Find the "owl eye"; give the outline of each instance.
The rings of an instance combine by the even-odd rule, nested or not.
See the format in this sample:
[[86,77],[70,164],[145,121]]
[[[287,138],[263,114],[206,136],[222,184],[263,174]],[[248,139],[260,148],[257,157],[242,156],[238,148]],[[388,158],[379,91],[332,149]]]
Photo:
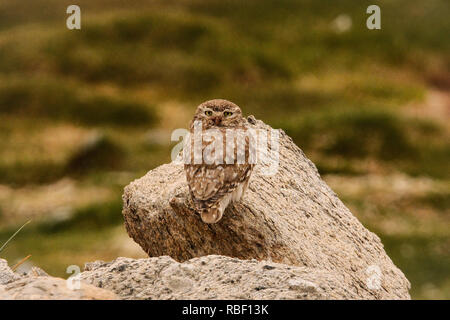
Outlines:
[[206,112],[205,110],[205,114],[208,116],[211,116],[213,112],[209,110],[208,110]]
[[226,111],[222,114],[225,114],[223,115],[227,117],[232,115],[234,113],[227,111]]

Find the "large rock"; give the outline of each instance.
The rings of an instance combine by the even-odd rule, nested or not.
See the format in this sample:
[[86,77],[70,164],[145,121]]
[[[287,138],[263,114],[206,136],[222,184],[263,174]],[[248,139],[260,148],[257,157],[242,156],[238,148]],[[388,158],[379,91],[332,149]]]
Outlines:
[[105,263],[101,261],[87,264],[85,270],[81,275],[82,280],[114,292],[123,299],[355,299],[359,298],[358,292],[347,290],[343,276],[323,270],[292,266],[263,261],[251,260],[242,260],[223,256],[211,255],[192,259],[183,263],[179,263],[167,256],[137,260],[128,258],[118,258],[112,262]]
[[[409,282],[387,255],[379,238],[364,228],[321,178],[315,166],[284,132],[280,131],[279,152],[279,168],[277,174],[272,176],[264,175],[257,165],[251,178],[249,188],[240,203],[230,206],[225,212],[223,219],[217,224],[204,224],[197,214],[183,209],[183,205],[171,206],[168,202],[174,197],[181,203],[188,200],[188,189],[182,165],[173,163],[163,165],[151,171],[125,188],[123,213],[128,234],[139,244],[150,257],[167,255],[181,262],[196,257],[214,254],[247,259],[267,260],[287,264],[306,267],[323,275],[328,272],[331,278],[340,280],[350,297],[368,299],[409,299]],[[262,122],[249,119],[255,128],[271,129]]]

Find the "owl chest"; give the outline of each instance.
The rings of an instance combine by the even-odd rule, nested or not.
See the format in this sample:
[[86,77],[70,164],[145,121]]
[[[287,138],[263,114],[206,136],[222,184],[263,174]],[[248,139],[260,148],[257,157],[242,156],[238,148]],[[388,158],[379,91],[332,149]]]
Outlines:
[[[249,163],[250,153],[251,147],[249,138],[244,130],[228,130],[219,130],[205,131],[199,135],[194,132],[190,134],[190,138],[185,149],[185,163],[194,164],[214,165],[231,164],[242,164]],[[186,159],[186,150],[189,156]]]

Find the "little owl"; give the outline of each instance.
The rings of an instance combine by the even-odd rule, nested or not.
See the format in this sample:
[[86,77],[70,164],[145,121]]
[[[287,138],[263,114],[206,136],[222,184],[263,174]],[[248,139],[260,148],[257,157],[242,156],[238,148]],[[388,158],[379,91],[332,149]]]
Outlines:
[[[204,102],[199,105],[190,126],[191,137],[194,136],[195,126],[201,124],[202,139],[197,150],[201,150],[201,162],[194,160],[194,138],[190,139],[191,146],[190,159],[189,163],[184,165],[188,186],[194,209],[205,223],[216,223],[221,219],[225,210],[230,203],[239,201],[247,188],[254,164],[250,163],[249,156],[252,147],[249,142],[248,129],[248,122],[243,118],[241,109],[235,104],[226,100],[217,99]],[[205,139],[206,131],[214,133],[214,139]],[[205,155],[208,151],[214,157],[213,161],[207,161]],[[238,161],[239,150],[242,150],[241,156],[244,152],[243,161]],[[212,142],[216,142],[215,148],[211,148]],[[239,143],[244,143],[240,148]]]

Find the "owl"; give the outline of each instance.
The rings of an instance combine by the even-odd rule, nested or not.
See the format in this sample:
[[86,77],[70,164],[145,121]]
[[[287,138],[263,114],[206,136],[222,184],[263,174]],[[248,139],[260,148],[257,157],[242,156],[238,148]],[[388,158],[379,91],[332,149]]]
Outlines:
[[[190,131],[192,138],[195,131],[195,125],[201,124],[202,140],[197,149],[202,154],[201,163],[193,161],[195,148],[191,138],[191,163],[185,163],[184,168],[194,210],[199,214],[204,223],[216,223],[221,220],[225,210],[230,203],[240,201],[248,186],[254,164],[249,162],[250,154],[249,138],[246,134],[248,127],[248,121],[243,118],[241,109],[235,104],[226,100],[217,99],[204,102],[198,106],[190,126]],[[239,150],[244,150],[244,161],[238,161],[239,142],[246,144]],[[215,134],[214,139],[206,139],[208,131]],[[211,153],[213,161],[206,159],[207,150]],[[215,143],[215,148],[211,148],[211,143]]]

